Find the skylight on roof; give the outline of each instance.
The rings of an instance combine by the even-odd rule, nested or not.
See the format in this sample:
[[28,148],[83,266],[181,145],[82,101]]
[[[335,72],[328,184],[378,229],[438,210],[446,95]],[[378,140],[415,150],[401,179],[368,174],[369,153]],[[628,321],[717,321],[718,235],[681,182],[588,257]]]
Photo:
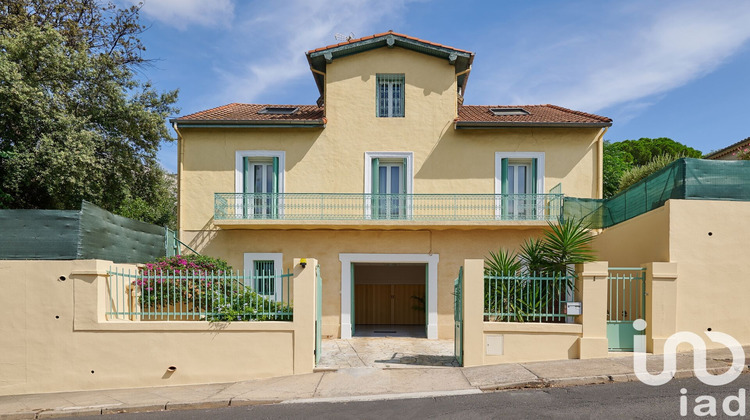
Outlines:
[[490,108],[490,111],[496,116],[511,116],[526,115],[530,113],[522,108]]
[[280,115],[293,114],[300,108],[296,107],[265,107],[259,111],[258,110],[258,114],[271,114]]

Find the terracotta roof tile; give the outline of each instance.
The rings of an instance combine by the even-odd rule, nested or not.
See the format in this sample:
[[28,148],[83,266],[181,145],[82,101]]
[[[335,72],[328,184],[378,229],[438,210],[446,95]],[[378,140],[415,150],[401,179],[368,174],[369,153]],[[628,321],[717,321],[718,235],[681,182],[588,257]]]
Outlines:
[[[532,124],[536,123],[545,124],[563,124],[567,123],[576,124],[611,124],[612,120],[610,118],[573,110],[553,105],[547,104],[545,105],[508,105],[486,106],[464,105],[459,108],[457,122],[476,123],[516,123],[520,124],[527,123]],[[528,112],[528,115],[496,115],[490,110],[493,108],[520,108]]]
[[473,53],[469,51],[448,46],[436,43],[396,32],[388,31],[355,39],[314,49],[307,52],[307,54],[323,51],[329,49],[370,39],[386,36],[390,34],[396,36],[408,39],[430,45],[437,47],[444,48],[473,55]]
[[739,148],[750,147],[750,137],[748,137],[722,149],[712,152],[708,154],[703,157],[705,159],[718,159],[731,153],[735,153]]
[[[324,109],[315,105],[281,105],[232,103],[229,104],[183,116],[173,119],[174,122],[210,121],[290,121],[317,122],[323,120]],[[267,107],[298,108],[298,110],[291,114],[267,114],[258,112]]]

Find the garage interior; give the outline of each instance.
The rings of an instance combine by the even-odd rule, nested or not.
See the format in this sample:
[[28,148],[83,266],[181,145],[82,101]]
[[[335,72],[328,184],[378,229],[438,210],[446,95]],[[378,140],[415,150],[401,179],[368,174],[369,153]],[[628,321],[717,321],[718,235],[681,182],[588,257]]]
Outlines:
[[427,273],[427,264],[419,263],[353,263],[354,292],[355,336],[388,337],[426,337],[426,308],[425,304]]

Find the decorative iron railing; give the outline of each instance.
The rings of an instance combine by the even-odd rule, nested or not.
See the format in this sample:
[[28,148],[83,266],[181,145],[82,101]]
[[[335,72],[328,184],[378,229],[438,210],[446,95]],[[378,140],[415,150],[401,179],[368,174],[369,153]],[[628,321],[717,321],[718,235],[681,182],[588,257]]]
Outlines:
[[566,317],[566,305],[568,301],[572,301],[575,284],[575,276],[563,273],[555,273],[550,275],[532,274],[523,274],[504,276],[485,274],[484,281],[484,315],[487,321],[508,322],[563,322]]
[[107,283],[105,316],[109,320],[150,321],[270,321],[291,321],[293,316],[291,301],[291,275],[260,272],[250,275],[239,272],[219,272],[200,270],[168,270],[130,271],[116,270],[110,271]]
[[452,221],[556,221],[562,213],[563,194],[368,194],[346,193],[215,193],[215,220],[261,220],[316,221],[396,220],[429,222]]

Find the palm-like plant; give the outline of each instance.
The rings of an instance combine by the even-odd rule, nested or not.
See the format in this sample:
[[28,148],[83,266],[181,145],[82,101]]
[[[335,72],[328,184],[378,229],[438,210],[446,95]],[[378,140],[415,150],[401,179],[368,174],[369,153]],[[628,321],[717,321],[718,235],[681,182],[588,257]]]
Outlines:
[[507,312],[506,316],[500,315],[493,320],[500,321],[514,314],[515,319],[523,321],[522,314],[526,312],[522,307],[523,303],[515,299],[510,299],[511,296],[518,296],[523,286],[523,281],[515,279],[521,271],[522,265],[516,253],[502,248],[496,253],[491,251],[489,257],[485,260],[484,303],[485,312],[496,313]]
[[543,241],[539,238],[527,238],[521,246],[519,257],[522,264],[529,273],[544,273],[549,265],[547,256],[544,251]]
[[557,224],[549,223],[550,230],[546,231],[541,246],[544,257],[546,261],[546,270],[551,272],[564,273],[571,275],[575,274],[572,265],[595,260],[595,255],[591,247],[591,244],[594,238],[590,235],[588,226],[584,224],[582,220],[574,221],[576,220],[562,220]]
[[[497,253],[491,252],[485,263],[485,312],[505,313],[507,316],[499,316],[497,320],[512,319],[522,322],[535,314],[554,311],[559,302],[565,299],[568,290],[572,287],[573,265],[595,260],[595,255],[591,248],[592,237],[589,233],[589,228],[582,221],[562,220],[557,224],[549,223],[550,228],[542,238],[527,239],[521,246],[520,255],[501,248]],[[552,277],[545,281],[532,276]]]
[[496,253],[490,251],[490,256],[485,261],[485,273],[497,276],[514,275],[521,270],[522,265],[518,258],[517,253],[502,248]]

